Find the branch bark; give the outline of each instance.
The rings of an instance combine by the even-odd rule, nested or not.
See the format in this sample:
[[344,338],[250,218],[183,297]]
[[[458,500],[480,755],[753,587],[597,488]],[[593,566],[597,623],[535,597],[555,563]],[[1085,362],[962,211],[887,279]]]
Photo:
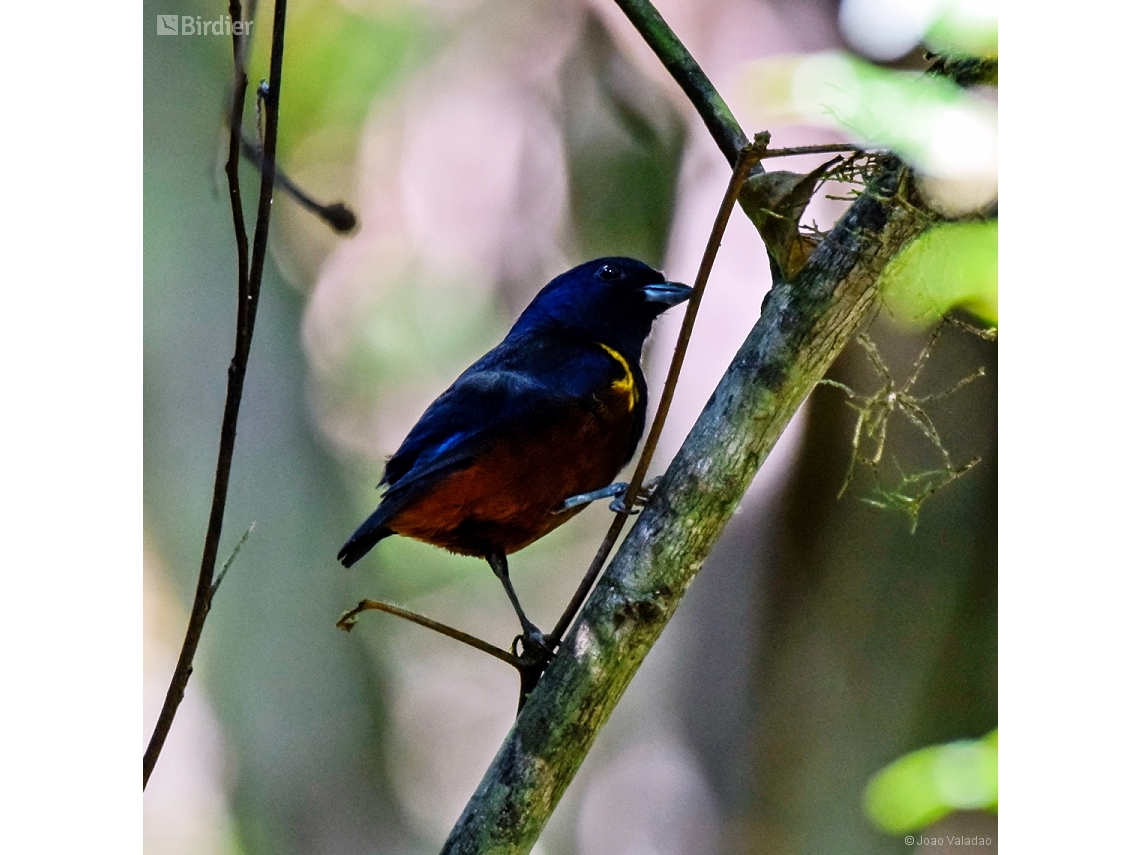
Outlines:
[[792,281],[776,285],[766,301],[761,316],[725,374],[654,495],[607,570],[520,715],[443,847],[444,855],[503,855],[529,852],[599,732],[696,575],[755,474],[787,424],[863,320],[874,301],[876,283],[889,258],[928,225],[930,218],[913,204],[906,170],[894,158],[886,158],[880,171]]

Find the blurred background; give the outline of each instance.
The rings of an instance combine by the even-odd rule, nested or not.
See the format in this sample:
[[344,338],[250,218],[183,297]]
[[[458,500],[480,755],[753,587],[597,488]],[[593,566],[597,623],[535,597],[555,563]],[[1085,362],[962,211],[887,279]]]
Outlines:
[[[694,113],[618,9],[601,0],[290,0],[281,114],[281,165],[322,201],[347,200],[362,220],[355,235],[340,238],[282,194],[275,198],[270,253],[243,403],[221,556],[257,522],[213,604],[188,694],[144,798],[147,853],[435,853],[514,720],[517,675],[498,661],[381,614],[365,614],[352,635],[333,627],[340,614],[365,596],[396,602],[507,647],[518,626],[501,588],[484,563],[393,537],[349,571],[335,561],[336,550],[375,504],[382,465],[428,403],[501,335],[549,277],[601,254],[633,255],[691,283],[730,170]],[[955,466],[981,462],[923,502],[918,518],[870,504],[883,485],[863,466],[841,500],[857,415],[840,389],[820,387],[794,420],[555,813],[535,851],[548,855],[650,855],[654,853],[896,853],[914,849],[864,813],[863,790],[876,772],[905,753],[931,744],[981,737],[997,725],[997,344],[949,327],[938,340],[913,393],[936,394],[983,367],[985,376],[926,407]],[[224,16],[223,4],[146,2],[145,11],[145,614],[144,741],[150,734],[185,630],[208,513],[236,301],[235,251],[223,170],[231,43],[223,36],[156,36],[155,15]],[[870,138],[911,153],[931,198],[951,213],[996,202],[996,93],[942,96],[930,110],[893,102],[887,75],[925,67],[918,39],[975,38],[955,3],[858,0],[663,0],[658,6],[751,133],[771,129],[774,147]],[[761,239],[738,211],[727,231],[654,469],[663,470],[755,319],[771,278]],[[512,559],[512,576],[530,616],[552,627],[609,523],[605,508],[594,508]],[[956,244],[934,251],[946,305],[967,305],[978,319],[996,325],[995,223],[969,276],[947,277],[964,257]],[[929,338],[929,318],[900,303],[877,316],[869,331],[896,382],[906,379]],[[895,414],[878,478],[937,469],[944,461],[914,424]],[[885,384],[863,348],[853,342],[828,375],[867,396]],[[996,813],[959,810],[926,834],[981,835],[996,852]],[[645,353],[653,404],[681,315],[670,313]],[[819,193],[804,219],[825,229],[844,211],[846,186]],[[262,0],[250,72],[253,84],[266,75],[271,2]],[[847,113],[827,100],[837,74],[846,81]],[[816,155],[770,166],[806,172],[826,159]],[[245,168],[250,223],[257,175]]]

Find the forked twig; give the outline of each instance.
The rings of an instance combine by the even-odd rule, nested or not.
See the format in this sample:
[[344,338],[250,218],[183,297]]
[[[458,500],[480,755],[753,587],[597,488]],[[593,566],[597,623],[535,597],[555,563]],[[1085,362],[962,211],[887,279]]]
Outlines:
[[779,158],[812,154],[831,153],[845,153],[849,152],[862,153],[874,150],[870,147],[848,144],[818,144],[792,147],[767,149],[762,155],[762,159]]
[[211,598],[216,594],[226,576],[240,551],[256,527],[256,521],[253,521],[236,545],[218,573],[212,587]]
[[[352,231],[356,227],[358,220],[355,213],[343,202],[322,203],[316,200],[294,181],[289,176],[280,166],[276,164],[275,169],[277,185],[292,197],[296,202],[322,220],[338,233],[345,234]],[[252,140],[242,134],[241,145],[243,155],[260,168],[264,162],[260,147]]]
[[[144,790],[165,742],[193,669],[193,661],[215,592],[215,570],[223,523],[244,381],[252,340],[267,246],[274,181],[287,0],[275,0],[268,92],[264,100],[266,117],[260,190],[252,250],[250,255],[238,179],[238,165],[241,154],[241,125],[247,86],[245,62],[247,44],[245,36],[234,35],[235,78],[231,107],[229,154],[226,166],[238,254],[238,299],[234,357],[230,364],[211,506],[194,600],[184,640],[166,696],[143,758]],[[232,20],[241,20],[241,0],[229,0]]]

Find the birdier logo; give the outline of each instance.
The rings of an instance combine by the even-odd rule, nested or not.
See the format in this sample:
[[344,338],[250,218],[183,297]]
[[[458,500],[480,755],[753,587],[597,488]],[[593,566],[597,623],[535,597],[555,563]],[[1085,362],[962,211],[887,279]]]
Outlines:
[[221,15],[217,18],[203,20],[201,16],[177,15],[167,15],[159,14],[157,18],[157,35],[213,35],[218,36],[251,35],[252,21],[232,21],[228,15]]

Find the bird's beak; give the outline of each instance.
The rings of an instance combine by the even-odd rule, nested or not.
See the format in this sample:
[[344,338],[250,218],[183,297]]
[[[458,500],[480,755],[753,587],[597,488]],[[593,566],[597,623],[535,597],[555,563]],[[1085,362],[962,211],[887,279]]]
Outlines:
[[663,282],[644,286],[642,290],[648,302],[661,303],[667,306],[672,306],[682,303],[691,296],[692,288],[681,283],[669,282]]

